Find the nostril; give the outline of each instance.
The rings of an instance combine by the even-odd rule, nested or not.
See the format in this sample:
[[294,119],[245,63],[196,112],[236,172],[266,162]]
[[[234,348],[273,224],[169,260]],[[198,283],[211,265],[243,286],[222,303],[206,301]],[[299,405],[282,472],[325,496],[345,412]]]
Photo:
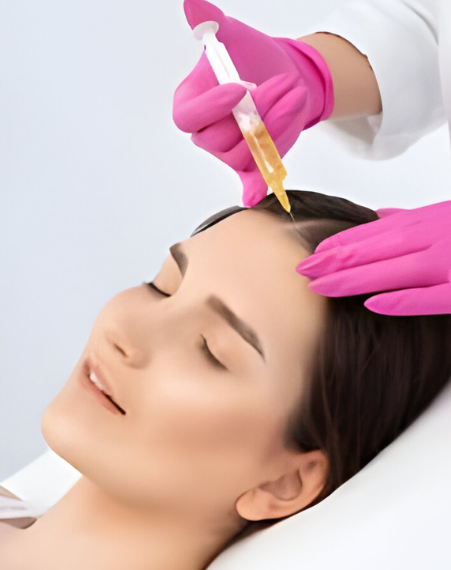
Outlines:
[[113,343],[114,348],[120,352],[123,356],[127,357],[127,354],[125,352],[120,346],[115,343]]

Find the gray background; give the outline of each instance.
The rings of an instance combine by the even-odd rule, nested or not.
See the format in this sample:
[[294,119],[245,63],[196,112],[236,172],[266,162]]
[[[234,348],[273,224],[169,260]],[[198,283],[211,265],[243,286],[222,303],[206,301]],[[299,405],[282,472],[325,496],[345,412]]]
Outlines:
[[[66,382],[84,347],[96,315],[111,296],[154,275],[165,256],[169,245],[187,236],[200,221],[221,208],[240,203],[241,189],[238,177],[224,165],[196,147],[171,122],[173,91],[194,65],[202,52],[183,16],[182,0],[145,0],[1,1],[0,6],[0,360],[0,480],[7,477],[48,449],[39,429],[42,412]],[[450,151],[446,126],[434,132],[399,157],[381,162],[362,161],[349,155],[318,128],[305,132],[284,160],[288,173],[285,186],[333,193],[374,208],[386,206],[413,207],[449,198],[451,173]],[[219,6],[227,13],[272,35],[300,37],[332,9],[344,3],[340,0],[281,0],[267,4],[254,0],[218,0]]]

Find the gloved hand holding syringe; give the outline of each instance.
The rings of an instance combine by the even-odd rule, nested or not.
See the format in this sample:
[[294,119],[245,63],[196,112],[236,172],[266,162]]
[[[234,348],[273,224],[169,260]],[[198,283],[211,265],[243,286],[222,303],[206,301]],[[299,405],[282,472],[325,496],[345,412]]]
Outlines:
[[[237,172],[243,185],[242,199],[245,206],[252,207],[262,200],[267,194],[269,186],[283,189],[284,170],[280,160],[276,161],[280,168],[273,171],[278,182],[265,180],[260,171],[266,168],[257,163],[249,148],[250,139],[246,140],[236,121],[234,110],[243,99],[251,102],[269,133],[275,146],[271,148],[269,155],[283,157],[294,144],[302,131],[329,117],[333,111],[334,100],[331,74],[322,56],[309,45],[293,39],[271,37],[233,18],[227,16],[215,5],[205,0],[184,0],[184,12],[192,30],[204,22],[216,22],[219,27],[216,36],[229,55],[236,73],[229,70],[227,82],[222,84],[214,71],[205,51],[192,71],[178,86],[174,95],[173,108],[173,119],[178,128],[190,134],[192,142],[225,163]],[[257,85],[249,94],[243,83]],[[273,157],[267,161],[274,167]],[[219,59],[223,60],[227,55],[222,54]]]
[[[245,140],[266,183],[273,191],[284,209],[290,214],[291,210],[288,198],[283,186],[283,181],[287,174],[276,147],[269,134],[248,91],[243,98],[232,111]],[[220,25],[215,21],[206,21],[196,26],[193,31],[195,38],[202,41],[205,46],[206,55],[220,84],[235,82],[243,83],[224,45],[217,40],[216,34]]]

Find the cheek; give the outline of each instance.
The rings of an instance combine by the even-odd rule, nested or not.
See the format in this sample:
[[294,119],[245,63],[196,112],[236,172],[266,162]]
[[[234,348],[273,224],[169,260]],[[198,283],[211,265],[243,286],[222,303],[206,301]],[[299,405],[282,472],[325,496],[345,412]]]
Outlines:
[[45,411],[41,425],[44,437],[51,448],[99,486],[128,503],[155,507],[193,510],[203,505],[206,510],[232,503],[243,491],[254,486],[268,462],[279,447],[281,404],[267,387],[271,384],[264,379],[238,377],[199,369],[199,373],[187,372],[188,366],[179,359],[166,360],[152,366],[152,371],[128,379],[133,386],[129,393],[126,416],[116,416],[87,401],[72,378]]
[[241,381],[235,377],[225,375],[171,376],[166,373],[159,381],[153,382],[139,400],[139,409],[131,427],[132,432],[124,442],[130,454],[130,460],[138,465],[148,483],[152,479],[161,490],[166,489],[169,497],[178,492],[188,492],[195,497],[212,493],[232,491],[254,478],[273,450],[277,439],[277,420],[269,394],[251,382]]

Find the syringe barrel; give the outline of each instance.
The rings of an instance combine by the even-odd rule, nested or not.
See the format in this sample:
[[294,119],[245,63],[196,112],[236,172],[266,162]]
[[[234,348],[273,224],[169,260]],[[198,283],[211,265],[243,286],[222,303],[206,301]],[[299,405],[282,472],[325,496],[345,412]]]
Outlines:
[[252,128],[257,126],[262,120],[260,116],[250,93],[247,92],[241,101],[237,105],[233,110],[233,114],[237,122],[241,129],[248,130]]
[[[283,187],[283,180],[287,174],[276,147],[269,134],[259,114],[249,90],[233,110],[233,114],[260,171],[265,181],[277,196],[285,210],[290,211],[290,205],[285,191]],[[215,22],[203,22],[194,29],[195,38],[202,39],[205,46],[206,54],[219,83],[239,82],[243,83],[224,44],[218,41],[216,37],[219,25]]]

